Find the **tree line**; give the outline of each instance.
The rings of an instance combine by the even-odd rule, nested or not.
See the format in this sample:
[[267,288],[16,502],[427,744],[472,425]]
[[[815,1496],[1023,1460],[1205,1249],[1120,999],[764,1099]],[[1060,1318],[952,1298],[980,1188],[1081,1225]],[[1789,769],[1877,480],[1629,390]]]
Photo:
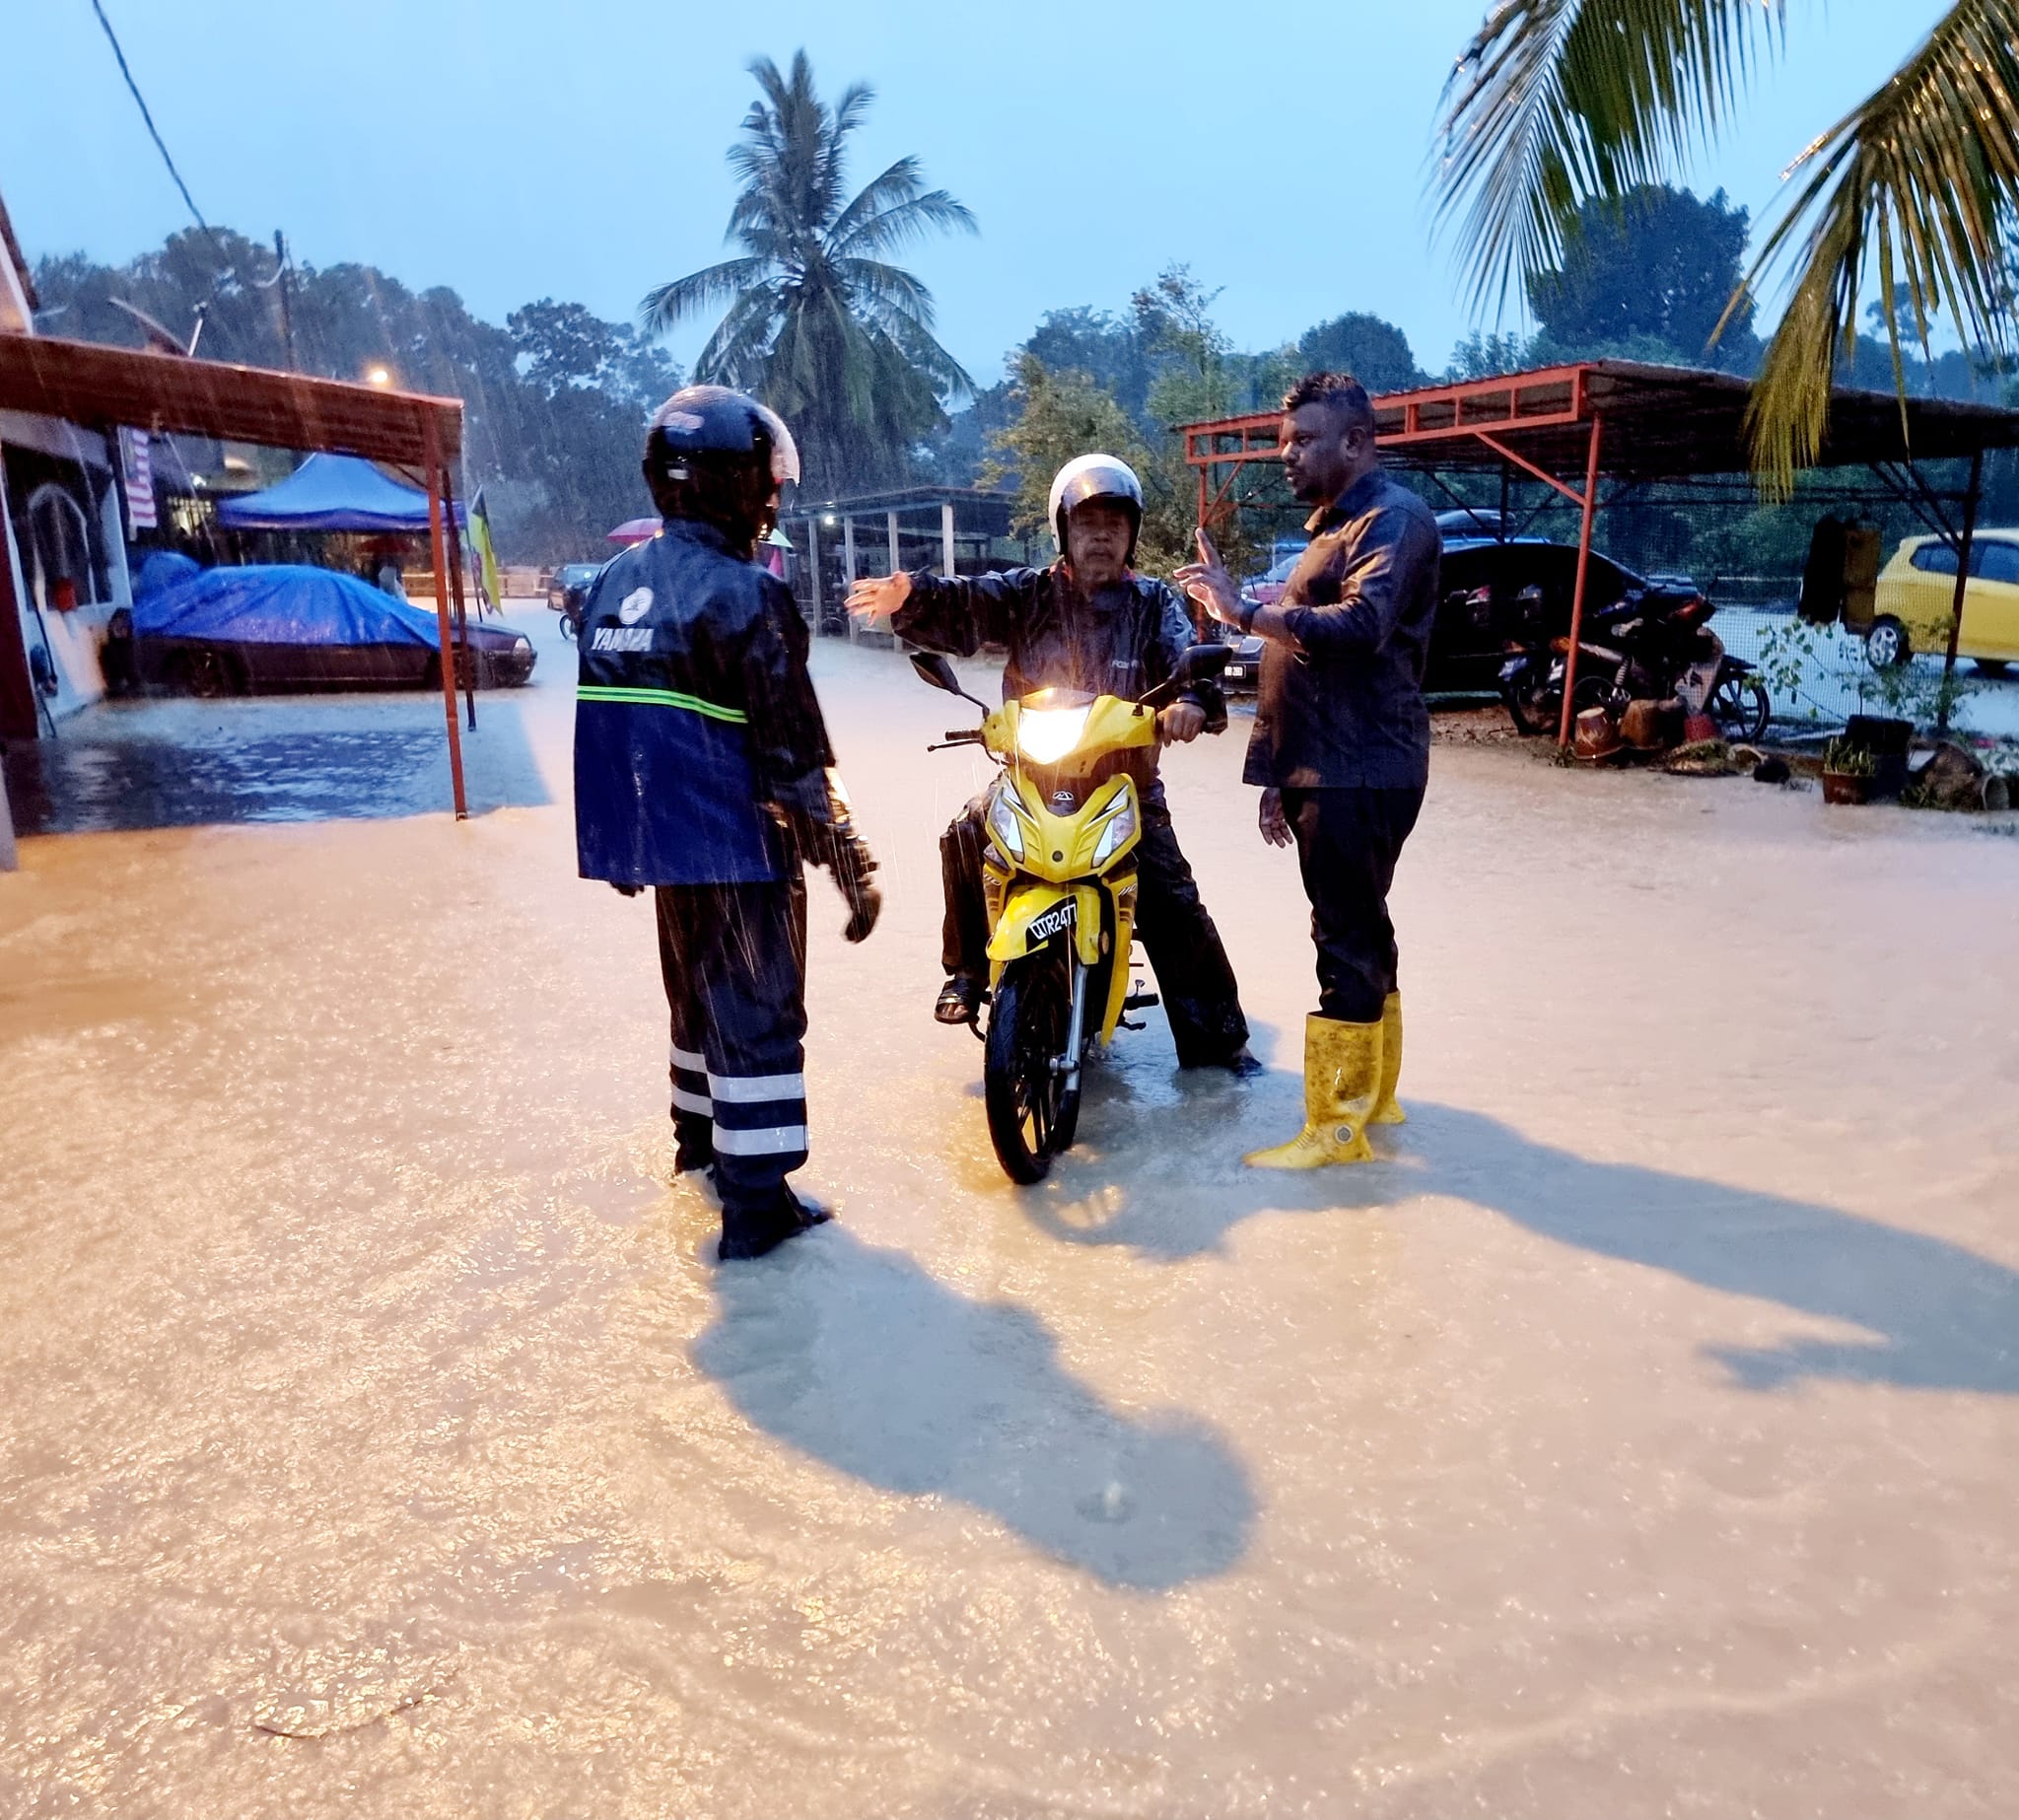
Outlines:
[[[825,103],[802,51],[783,70],[767,58],[749,65],[758,94],[728,156],[739,183],[726,233],[734,255],[650,290],[635,325],[604,320],[580,304],[541,299],[487,324],[447,286],[416,293],[368,264],[288,265],[274,249],[229,231],[176,233],[161,249],[112,268],[74,254],[40,261],[41,323],[54,332],[133,344],[143,336],[136,310],[182,337],[200,318],[202,356],[354,379],[382,364],[403,385],[465,399],[467,481],[484,486],[506,557],[545,561],[603,554],[602,530],[640,508],[636,451],[646,415],[681,377],[656,339],[695,315],[715,316],[695,376],[751,389],[783,412],[801,440],[806,495],[819,500],[918,480],[1010,487],[1025,528],[1041,528],[1048,477],[1065,458],[1098,446],[1131,459],[1147,484],[1144,561],[1165,567],[1188,555],[1197,485],[1172,425],[1271,406],[1300,371],[1350,370],[1376,393],[1431,383],[1399,325],[1349,310],[1271,351],[1239,351],[1214,318],[1215,298],[1181,262],[1168,265],[1115,313],[1086,303],[1050,312],[1008,357],[1003,379],[979,387],[936,338],[933,298],[899,256],[927,235],[976,231],[972,215],[907,156],[850,192],[849,149],[874,99],[864,83]],[[1763,360],[1747,267],[1751,221],[1720,192],[1706,199],[1663,181],[1587,197],[1560,222],[1548,256],[1519,262],[1533,333],[1475,332],[1453,350],[1440,376],[1458,380],[1574,359],[1615,357],[1755,374]],[[1901,349],[1890,331],[1903,298],[1871,306],[1871,332],[1845,336],[1833,355],[1840,382],[1954,396],[1997,396],[2010,387],[2003,363],[1989,354]]]

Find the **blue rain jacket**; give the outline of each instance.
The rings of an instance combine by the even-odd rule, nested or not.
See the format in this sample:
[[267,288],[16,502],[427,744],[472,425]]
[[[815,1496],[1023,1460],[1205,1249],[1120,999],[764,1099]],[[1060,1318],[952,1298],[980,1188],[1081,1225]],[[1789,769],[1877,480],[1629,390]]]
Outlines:
[[809,634],[787,587],[767,571],[733,553],[727,538],[707,525],[670,519],[660,535],[617,556],[598,575],[585,604],[582,623],[574,768],[580,873],[586,877],[638,886],[754,882],[788,878],[798,865],[779,818],[826,814],[826,770],[833,758],[806,664]]

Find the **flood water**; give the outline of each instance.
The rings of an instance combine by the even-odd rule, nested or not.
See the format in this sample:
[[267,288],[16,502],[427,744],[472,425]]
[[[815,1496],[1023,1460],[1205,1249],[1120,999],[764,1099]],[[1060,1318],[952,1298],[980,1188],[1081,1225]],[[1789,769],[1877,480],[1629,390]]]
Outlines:
[[[1234,735],[1172,756],[1172,806],[1273,1071],[1251,1085],[1178,1075],[1159,1013],[1092,1075],[1078,1148],[1037,1190],[1010,1188],[988,1150],[973,1039],[936,1026],[939,829],[980,777],[972,754],[922,751],[954,719],[893,655],[821,646],[820,689],[889,903],[868,945],[845,946],[839,898],[812,880],[809,1185],[842,1217],[761,1264],[713,1268],[710,1208],[666,1179],[665,1028],[648,907],[573,877],[565,659],[514,702],[525,757],[460,826],[435,801],[313,820],[165,813],[146,826],[24,841],[22,874],[0,880],[0,1814],[494,1816],[2001,1814],[2019,1810],[2019,1007],[2008,949],[2019,859],[2011,822],[1853,808],[1749,783],[1558,771],[1519,748],[1444,748],[1399,881],[1411,1116],[1372,1165],[1301,1179],[1245,1173],[1238,1154],[1293,1131],[1311,961],[1293,861],[1259,844]],[[383,710],[399,738],[440,739],[440,704]]]

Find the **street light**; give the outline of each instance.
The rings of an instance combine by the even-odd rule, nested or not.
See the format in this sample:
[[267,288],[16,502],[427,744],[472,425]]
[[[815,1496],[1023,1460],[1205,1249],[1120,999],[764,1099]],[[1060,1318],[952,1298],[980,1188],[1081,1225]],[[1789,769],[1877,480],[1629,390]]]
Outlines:
[[392,383],[392,376],[388,368],[383,365],[375,365],[368,369],[365,376],[368,383],[376,387],[389,387]]

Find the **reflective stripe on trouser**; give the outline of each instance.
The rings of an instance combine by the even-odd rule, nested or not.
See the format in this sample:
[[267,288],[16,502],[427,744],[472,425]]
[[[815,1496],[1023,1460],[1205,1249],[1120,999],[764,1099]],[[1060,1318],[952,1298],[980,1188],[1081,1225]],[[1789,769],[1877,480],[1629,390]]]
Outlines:
[[656,895],[661,966],[671,1022],[672,1117],[682,1152],[714,1158],[727,1234],[756,1230],[788,1218],[792,1206],[784,1179],[807,1159],[803,1077],[803,977],[805,894],[801,878],[774,882],[658,887]]

